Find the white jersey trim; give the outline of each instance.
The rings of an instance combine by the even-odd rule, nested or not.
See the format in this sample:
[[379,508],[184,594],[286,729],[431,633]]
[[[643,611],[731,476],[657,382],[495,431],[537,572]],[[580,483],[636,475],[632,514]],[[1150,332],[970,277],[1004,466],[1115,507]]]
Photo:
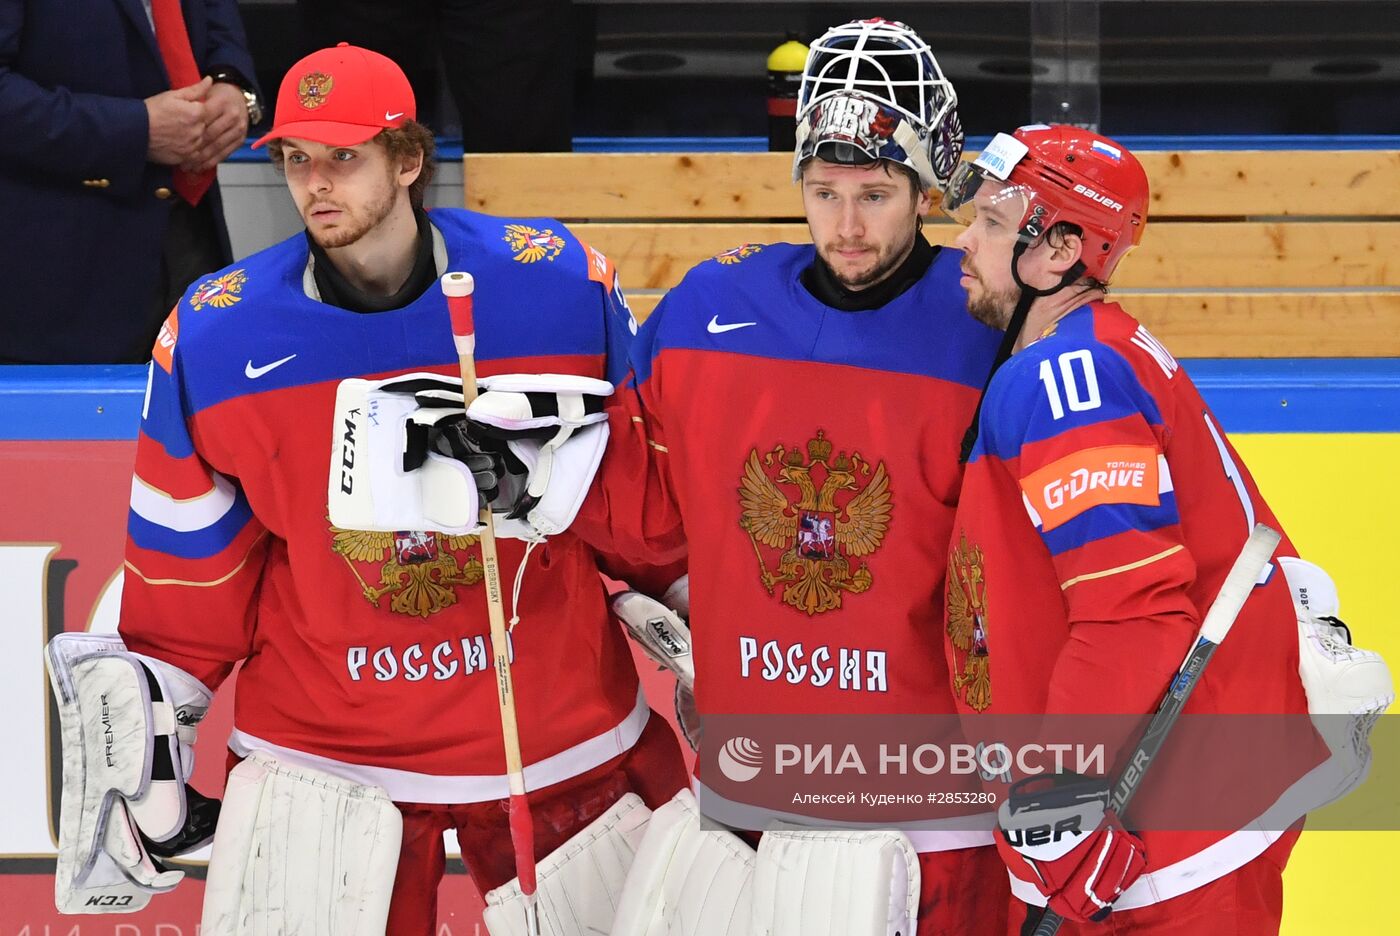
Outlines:
[[[845,828],[891,828],[889,823],[880,824],[833,821],[826,822],[815,817],[766,809],[728,799],[703,784],[698,777],[691,776],[691,784],[704,817],[733,828],[748,829],[762,828],[775,819],[801,827]],[[996,813],[987,813],[973,817],[963,817],[956,820],[927,821],[893,825],[908,836],[917,853],[931,853],[994,845],[992,830],[996,820]],[[953,829],[931,828],[942,824],[961,826]],[[973,822],[986,827],[970,829],[964,827]]]
[[[1283,835],[1283,831],[1274,831],[1251,828],[1232,833],[1196,853],[1173,864],[1141,876],[1112,904],[1115,910],[1131,910],[1162,902],[1206,885],[1239,869],[1262,854]],[[1045,907],[1047,901],[1034,885],[1010,874],[1012,895],[1025,903]]]
[[[1357,767],[1351,751],[1341,751],[1324,760],[1291,784],[1260,817],[1245,828],[1229,834],[1175,863],[1143,875],[1113,903],[1115,909],[1124,910],[1144,907],[1187,893],[1232,873],[1260,856],[1310,811],[1337,798],[1339,789],[1349,789]],[[1029,904],[1044,906],[1047,902],[1033,884],[1010,875],[1013,896]]]
[[145,482],[137,475],[133,475],[130,500],[130,507],[137,515],[154,524],[178,533],[191,533],[213,526],[233,508],[238,491],[232,481],[217,473],[211,473],[211,488],[202,494],[189,498],[177,499]]
[[[507,775],[435,775],[384,767],[354,764],[277,745],[234,728],[229,737],[228,748],[240,757],[246,757],[255,750],[267,751],[283,763],[316,769],[353,782],[383,788],[394,802],[457,804],[498,800],[511,795]],[[650,709],[640,688],[635,706],[614,728],[542,760],[526,765],[524,771],[526,790],[534,791],[576,776],[596,767],[631,749],[637,742],[650,716]]]

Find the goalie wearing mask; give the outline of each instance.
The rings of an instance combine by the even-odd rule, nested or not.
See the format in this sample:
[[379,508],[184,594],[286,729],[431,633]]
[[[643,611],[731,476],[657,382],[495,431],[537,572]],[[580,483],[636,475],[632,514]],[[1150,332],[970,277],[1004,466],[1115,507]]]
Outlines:
[[[600,548],[641,560],[668,561],[688,551],[689,580],[667,602],[690,613],[690,670],[697,714],[954,713],[939,634],[943,618],[942,570],[961,473],[956,450],[995,352],[997,333],[965,316],[957,250],[930,246],[920,225],[959,162],[963,137],[954,91],[924,40],[902,23],[870,18],[834,27],[812,44],[801,85],[792,181],[799,185],[813,244],[739,245],[690,270],[645,322],[631,350],[632,376],[606,405],[612,433],[597,479],[572,529]],[[654,816],[620,906],[615,934],[645,933],[651,925],[685,933],[796,932],[850,936],[1004,932],[1007,879],[984,830],[765,833],[757,852],[732,834],[700,830],[696,800],[686,793]],[[468,410],[476,433],[501,436],[499,413],[522,401],[488,391]],[[675,618],[636,598],[638,628],[660,621],[652,651],[665,662],[673,657]],[[780,896],[800,889],[810,901],[798,917],[781,911]],[[724,822],[722,798],[702,789],[707,815]],[[838,893],[820,881],[860,882]],[[821,829],[824,817],[815,810],[802,821]],[[782,661],[776,675],[763,659]]]

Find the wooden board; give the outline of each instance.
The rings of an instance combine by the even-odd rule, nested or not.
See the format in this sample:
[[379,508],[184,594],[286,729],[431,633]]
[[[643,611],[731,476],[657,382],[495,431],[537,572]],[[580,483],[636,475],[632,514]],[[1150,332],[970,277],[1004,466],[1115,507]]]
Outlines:
[[[1114,281],[1122,288],[1344,287],[1400,287],[1400,222],[1350,222],[1298,221],[1294,222],[1164,222],[1149,227],[1142,245],[1122,263]],[[621,272],[625,289],[663,289],[675,285],[692,266],[722,251],[743,243],[808,242],[808,229],[804,223],[642,223],[583,223],[570,226],[574,233],[613,260]],[[924,231],[932,243],[950,244],[960,229],[952,223],[928,224]]]
[[[1400,292],[1359,292],[1141,293],[1122,292],[1114,298],[1143,323],[1176,355],[1182,357],[1365,357],[1400,356]],[[660,291],[629,293],[627,301],[640,320],[654,309],[662,295]]]
[[[601,154],[468,154],[464,162],[467,207],[493,214],[603,220],[671,218],[796,219],[802,214],[798,190],[790,181],[791,156],[783,153]],[[1354,216],[1398,215],[1396,193],[1400,191],[1400,152],[1371,150],[1341,151],[1156,151],[1139,154],[1152,184],[1151,217]]]

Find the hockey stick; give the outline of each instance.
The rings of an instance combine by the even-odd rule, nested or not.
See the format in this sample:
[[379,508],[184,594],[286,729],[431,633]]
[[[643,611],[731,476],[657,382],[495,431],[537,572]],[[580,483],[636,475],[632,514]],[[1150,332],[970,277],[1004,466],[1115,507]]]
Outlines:
[[[483,528],[479,536],[488,604],[491,642],[509,785],[509,825],[515,856],[516,871],[524,901],[528,934],[540,934],[536,897],[537,888],[532,819],[527,799],[511,669],[498,554],[493,519],[489,504],[482,504],[480,517]],[[449,272],[441,278],[441,287],[446,298],[463,384],[464,408],[477,397],[477,382],[474,358],[475,340],[473,310],[474,278],[466,272]]]
[[[1278,532],[1261,523],[1256,524],[1205,616],[1196,641],[1169,686],[1163,699],[1114,787],[1109,805],[1121,818],[1140,786],[1143,778],[1177,720],[1215,650],[1227,635],[1282,538]],[[1033,936],[1054,936],[1064,921],[1063,916],[1048,908],[1033,932]]]

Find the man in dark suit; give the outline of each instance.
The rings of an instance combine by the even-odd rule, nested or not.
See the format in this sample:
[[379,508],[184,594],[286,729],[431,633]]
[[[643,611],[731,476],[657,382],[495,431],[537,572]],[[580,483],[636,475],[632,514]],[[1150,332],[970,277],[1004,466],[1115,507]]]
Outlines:
[[194,278],[232,260],[214,169],[242,143],[261,111],[236,0],[0,0],[0,361],[11,363],[121,363],[146,361],[164,315]]

